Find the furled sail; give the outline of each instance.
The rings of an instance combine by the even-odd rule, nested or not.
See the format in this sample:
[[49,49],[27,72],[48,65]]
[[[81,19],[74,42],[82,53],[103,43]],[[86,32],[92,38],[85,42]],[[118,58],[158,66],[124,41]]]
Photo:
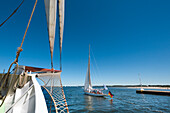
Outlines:
[[89,47],[89,53],[88,66],[86,77],[85,81],[84,90],[88,90],[92,89],[91,81],[90,76],[90,44]]
[[49,39],[50,46],[51,60],[51,66],[53,69],[53,52],[54,46],[55,36],[56,24],[56,20],[57,6],[57,0],[44,0],[45,6],[46,16],[47,24]]
[[59,24],[60,38],[60,71],[61,69],[61,57],[62,47],[63,37],[64,23],[64,8],[65,0],[59,0]]
[[[42,74],[42,73],[38,75],[38,78],[44,82],[44,84],[42,87],[42,88],[46,94],[45,93],[45,98],[47,98],[47,103],[49,113],[50,112],[54,111],[53,108],[54,107],[55,107],[56,113],[62,113],[69,112],[63,89],[60,75],[61,73],[61,71],[55,71],[57,70],[52,69],[53,73],[49,73]],[[62,42],[63,38],[64,20],[64,0],[44,0],[45,6],[47,23],[49,38],[50,47],[51,57],[51,67],[53,68],[53,53],[55,36],[56,26],[56,17],[60,19],[58,21],[59,23],[59,29],[60,47],[60,67],[61,65],[61,60]],[[59,9],[58,14],[57,12],[57,8]],[[40,69],[41,71],[45,69]],[[51,99],[49,102],[49,98],[51,98]],[[61,70],[61,66],[60,69]],[[49,72],[49,70],[47,71]]]

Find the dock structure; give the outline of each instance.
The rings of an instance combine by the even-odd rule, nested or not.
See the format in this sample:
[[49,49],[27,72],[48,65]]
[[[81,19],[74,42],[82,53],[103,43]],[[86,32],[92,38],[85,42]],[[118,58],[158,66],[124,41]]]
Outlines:
[[151,90],[136,90],[136,93],[144,94],[148,94],[159,95],[163,95],[170,96],[170,91],[165,91]]

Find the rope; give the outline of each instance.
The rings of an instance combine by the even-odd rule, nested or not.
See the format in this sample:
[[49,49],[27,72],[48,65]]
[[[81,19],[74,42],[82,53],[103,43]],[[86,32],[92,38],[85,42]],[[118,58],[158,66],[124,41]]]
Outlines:
[[53,69],[53,56],[51,56],[51,69]]
[[[99,79],[95,79],[100,83],[101,83],[102,77],[101,79],[102,74],[100,70],[94,55],[92,47],[91,46],[91,50],[92,56],[94,60],[94,61],[95,62],[91,63],[94,70],[95,75],[96,73],[96,78],[97,78]],[[96,69],[95,67],[96,65]],[[94,66],[94,64],[95,64],[95,65]]]
[[[57,109],[55,100],[52,95],[49,91],[45,86],[42,86],[47,92],[50,96],[52,101],[53,101],[55,107],[56,113],[57,113]],[[50,112],[51,112],[51,111],[50,110]]]
[[25,39],[25,37],[27,33],[27,31],[29,27],[33,14],[34,13],[37,2],[37,0],[36,0],[31,14],[29,21],[27,25],[27,27],[24,34],[22,42],[20,46],[21,47],[18,47],[17,51],[18,50],[16,55],[16,59],[14,61],[11,65],[12,67],[13,64],[18,62],[18,59],[21,51],[23,51],[22,46]]
[[15,14],[22,4],[23,4],[24,0],[21,2],[21,3],[13,12],[4,22],[0,24],[0,27],[10,18]]
[[[7,91],[7,95],[6,93],[5,98],[4,96],[0,105],[0,108],[2,106],[9,92],[9,88],[10,90],[12,86],[13,87],[12,83],[17,81],[13,81],[16,80],[18,79],[20,77],[18,76],[17,75],[17,79],[16,78],[16,76],[15,76],[17,71],[18,65],[18,63],[16,63],[17,65],[17,67],[14,73],[14,75],[11,82]],[[13,62],[8,70],[8,72],[6,77],[2,85],[1,86],[0,90],[1,90],[6,80],[7,76],[8,76],[9,76],[9,72],[13,64]],[[15,79],[14,79],[14,78],[15,78]]]
[[93,59],[94,57],[94,61],[97,68],[97,70],[100,74],[101,76],[101,73],[98,65],[97,64],[96,60],[94,56],[94,54],[92,48],[91,48]]
[[[11,82],[9,87],[12,87],[11,85],[14,81],[14,78],[16,74],[18,66],[18,59],[21,51],[23,50],[22,47],[24,41],[28,28],[30,24],[30,22],[32,18],[34,12],[37,2],[37,0],[36,0],[31,14],[29,21],[27,25],[27,27],[25,31],[25,34],[24,34],[22,42],[20,47],[18,47],[18,49],[16,50],[18,50],[16,55],[16,59],[14,61],[10,66],[8,70],[7,75],[5,78],[5,79],[0,88],[0,92],[1,91],[3,86],[4,86],[5,83],[7,78],[9,75],[11,68],[13,65],[13,64],[17,64],[17,67],[15,71],[14,76],[12,80],[12,82]],[[8,93],[10,88],[9,88],[7,92],[7,93],[3,99],[1,104],[0,107],[1,107],[5,100],[7,95],[8,95]],[[17,77],[16,82],[18,78],[19,77]]]
[[[53,84],[52,86],[52,82],[54,82],[54,80],[52,78],[54,78],[54,76],[51,77],[52,80],[51,81],[51,86],[50,93],[53,94],[53,89],[54,83]],[[51,97],[50,108],[50,113],[51,113],[52,102],[52,98]]]
[[[61,83],[60,73],[58,76],[58,73],[55,77],[55,75],[48,77],[50,78],[48,80],[47,78],[43,76],[39,76],[39,78],[41,78],[46,82],[45,84],[47,85],[43,85],[44,88],[45,86],[48,90],[50,94],[53,98],[55,103],[54,104],[56,111],[56,113],[67,113],[69,112],[67,102],[66,104],[66,99],[64,93],[64,91],[62,87],[62,81]],[[51,104],[51,98],[47,97],[44,98],[46,99],[48,106],[48,112],[51,113],[49,112],[53,113],[53,104],[52,105],[53,101]],[[51,92],[51,87],[50,87],[52,84],[52,90]],[[48,85],[47,83],[48,81]],[[51,109],[52,111],[50,111]]]
[[67,113],[69,113],[67,102],[65,96],[63,89],[62,83],[61,80],[61,76],[60,79],[60,84],[62,89],[62,93],[64,98],[65,104],[67,111]]
[[52,78],[51,76],[50,79],[46,82],[44,86],[46,86]]
[[62,71],[62,56],[61,47],[60,50],[60,71]]
[[33,13],[34,13],[37,2],[37,0],[36,0],[31,14],[27,27],[22,41],[20,48],[22,47],[24,41],[28,28],[30,24],[31,18],[32,20]]
[[36,77],[44,83],[43,87],[44,86],[47,84],[44,80],[39,77]]

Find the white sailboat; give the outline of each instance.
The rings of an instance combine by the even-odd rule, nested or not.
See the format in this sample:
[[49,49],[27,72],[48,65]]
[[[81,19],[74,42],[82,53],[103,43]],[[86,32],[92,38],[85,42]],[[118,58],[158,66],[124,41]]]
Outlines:
[[143,91],[144,90],[142,86],[141,76],[139,72],[138,77],[139,75],[140,86],[141,86],[140,90]]
[[88,66],[86,77],[84,87],[84,93],[88,95],[100,97],[104,97],[109,95],[103,93],[101,89],[95,89],[92,87],[90,75],[90,44],[89,47],[89,53]]
[[[36,5],[37,4],[37,0],[36,0],[27,28],[22,42],[20,47],[19,47],[15,61],[11,64],[9,68],[7,73],[3,75],[0,80],[0,113],[58,113],[63,112],[61,113],[69,112],[62,85],[61,79],[60,74],[61,76],[61,60],[60,63],[60,70],[54,70],[53,67],[53,52],[55,36],[56,22],[56,17],[59,16],[59,28],[60,34],[59,32],[60,40],[60,56],[61,58],[62,42],[63,38],[64,20],[64,0],[51,0],[44,0],[47,23],[49,38],[51,57],[51,65],[52,69],[39,68],[27,66],[22,66],[18,65],[18,60],[19,54],[22,50],[21,48],[28,28]],[[57,7],[59,7],[59,12],[57,15]],[[11,67],[15,67],[14,68],[11,72]]]

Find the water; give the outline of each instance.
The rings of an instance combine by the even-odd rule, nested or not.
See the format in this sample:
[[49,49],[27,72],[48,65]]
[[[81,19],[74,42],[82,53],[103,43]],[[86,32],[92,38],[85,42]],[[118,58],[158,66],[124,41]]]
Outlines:
[[147,94],[136,94],[136,89],[120,88],[110,87],[109,89],[114,95],[113,100],[107,98],[97,97],[85,95],[84,94],[82,87],[64,87],[64,90],[66,97],[70,113],[104,113],[111,113],[115,112],[124,113],[137,113],[141,112],[154,113],[158,112],[169,113],[170,111],[170,96],[149,95]]

